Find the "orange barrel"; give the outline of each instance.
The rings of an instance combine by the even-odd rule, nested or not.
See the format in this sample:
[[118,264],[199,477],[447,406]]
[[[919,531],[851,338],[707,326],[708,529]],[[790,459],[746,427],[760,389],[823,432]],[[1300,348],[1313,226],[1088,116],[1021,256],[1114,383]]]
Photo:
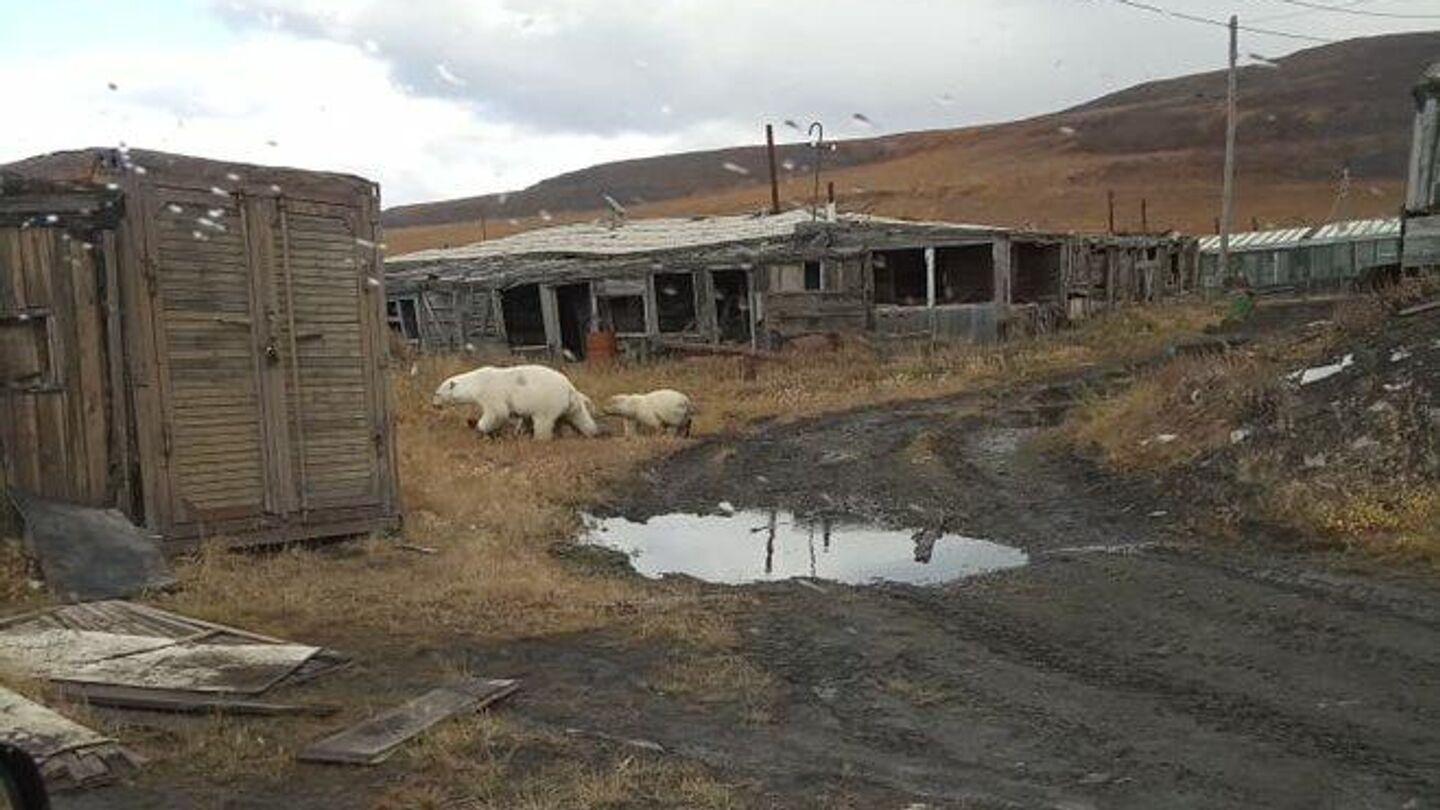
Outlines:
[[606,330],[588,332],[586,340],[586,361],[592,364],[608,364],[614,362],[618,354],[618,340],[615,332]]

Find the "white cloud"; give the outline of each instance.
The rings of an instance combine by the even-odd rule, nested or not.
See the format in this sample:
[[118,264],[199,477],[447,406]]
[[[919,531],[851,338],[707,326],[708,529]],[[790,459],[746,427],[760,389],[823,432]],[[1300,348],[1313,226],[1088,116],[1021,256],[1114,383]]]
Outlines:
[[544,133],[522,124],[496,120],[456,100],[407,94],[392,77],[390,68],[362,45],[301,39],[285,32],[254,31],[225,48],[117,46],[103,51],[72,52],[22,64],[0,60],[0,83],[7,87],[7,102],[41,125],[9,128],[0,147],[0,162],[58,149],[122,144],[236,160],[351,172],[381,181],[386,205],[519,187],[555,173],[609,160],[646,155],[673,149],[696,138],[719,145],[736,137],[732,132],[657,134]]
[[[1224,31],[1161,18],[1101,0],[827,0],[822,4],[742,0],[231,0],[208,7],[227,23],[217,43],[194,44],[181,32],[163,30],[65,50],[0,52],[0,76],[9,109],[26,110],[26,127],[8,127],[0,146],[0,161],[77,145],[126,143],[225,158],[355,172],[381,181],[388,204],[503,190],[605,160],[756,142],[763,122],[824,120],[831,139],[991,121],[1050,111],[1143,80],[1216,67],[1223,58]],[[1334,37],[1421,27],[1316,14],[1289,16],[1272,24]],[[1273,58],[1300,47],[1299,43],[1247,36],[1242,49]],[[1168,5],[1216,18],[1229,13],[1229,0],[1169,0]],[[781,128],[782,137],[801,141],[804,132]],[[1300,11],[1274,2],[1277,14]]]

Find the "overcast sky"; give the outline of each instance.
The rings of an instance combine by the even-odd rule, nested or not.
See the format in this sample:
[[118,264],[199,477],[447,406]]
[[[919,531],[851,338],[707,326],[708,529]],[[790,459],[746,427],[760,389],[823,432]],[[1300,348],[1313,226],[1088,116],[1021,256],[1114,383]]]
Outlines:
[[[127,144],[228,159],[347,171],[379,180],[388,205],[519,188],[548,176],[608,160],[756,142],[764,122],[823,120],[831,137],[850,137],[996,121],[1051,111],[1142,81],[1221,67],[1226,31],[1102,0],[307,0],[44,0],[0,0],[0,83],[13,118],[0,124],[0,161],[78,146]],[[1216,19],[1238,12],[1245,23],[1329,39],[1440,27],[1440,20],[1365,17],[1303,8],[1283,0],[1153,0],[1152,5]],[[1381,14],[1440,15],[1436,0],[1313,0]],[[1241,52],[1277,57],[1312,43],[1245,33]]]

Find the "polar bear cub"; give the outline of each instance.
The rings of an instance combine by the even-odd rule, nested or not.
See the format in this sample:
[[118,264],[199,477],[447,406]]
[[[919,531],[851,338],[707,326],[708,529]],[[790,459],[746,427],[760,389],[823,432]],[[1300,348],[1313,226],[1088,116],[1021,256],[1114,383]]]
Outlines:
[[688,436],[693,415],[697,412],[690,399],[683,393],[669,389],[661,389],[645,394],[623,394],[610,397],[603,408],[604,413],[624,418],[626,435],[632,432],[632,423],[638,423],[656,431],[671,428],[680,436]]
[[437,389],[431,402],[435,406],[466,403],[478,405],[484,412],[475,427],[480,433],[488,435],[516,420],[529,420],[537,440],[547,441],[552,438],[558,422],[567,422],[585,436],[596,436],[600,431],[592,416],[589,399],[575,388],[565,374],[538,364],[508,367],[486,366],[446,379]]

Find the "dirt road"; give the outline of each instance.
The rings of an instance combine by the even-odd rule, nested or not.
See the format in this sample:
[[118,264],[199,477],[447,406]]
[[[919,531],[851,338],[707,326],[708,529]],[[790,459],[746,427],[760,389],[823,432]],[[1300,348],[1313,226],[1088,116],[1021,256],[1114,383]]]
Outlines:
[[625,730],[731,772],[758,778],[780,806],[823,804],[841,794],[864,806],[1001,806],[1138,808],[1433,807],[1440,792],[1440,597],[1429,589],[1328,573],[1314,560],[1278,554],[1261,541],[1222,550],[1204,536],[1206,515],[1181,492],[1158,492],[1099,474],[1085,463],[1037,448],[1032,425],[1061,410],[1069,390],[1054,386],[1025,393],[867,411],[763,430],[742,441],[697,447],[658,466],[633,491],[613,508],[635,519],[678,510],[712,510],[716,502],[863,518],[905,528],[932,523],[1025,548],[1030,565],[941,587],[764,586],[760,607],[745,620],[750,660],[778,678],[784,693],[771,726],[739,727],[729,718],[692,713],[683,721],[639,712]]
[[[1417,578],[1337,568],[1338,560],[1295,551],[1259,531],[1239,542],[1212,537],[1215,521],[1196,491],[1118,478],[1047,444],[1042,429],[1087,390],[1125,382],[1123,376],[1097,373],[1067,382],[852,412],[705,440],[645,471],[598,508],[599,513],[641,519],[674,512],[714,512],[720,505],[865,521],[896,529],[936,528],[1019,547],[1030,556],[1027,565],[935,587],[773,583],[738,589],[751,598],[715,600],[743,639],[736,654],[768,677],[764,695],[700,694],[665,688],[664,672],[688,653],[642,635],[608,632],[491,643],[463,639],[420,650],[397,636],[361,654],[364,671],[336,678],[335,691],[371,690],[381,706],[430,686],[439,659],[477,672],[522,678],[524,690],[500,710],[507,723],[550,737],[506,755],[513,775],[576,759],[610,768],[636,760],[701,764],[746,807],[1307,808],[1426,808],[1440,806],[1440,590]],[[285,779],[178,785],[153,772],[129,785],[62,798],[59,807],[362,807],[409,777],[406,757],[358,772],[304,766]],[[675,802],[629,793],[602,806],[665,807]],[[540,784],[528,806],[551,806]],[[627,576],[611,564],[595,576]]]

